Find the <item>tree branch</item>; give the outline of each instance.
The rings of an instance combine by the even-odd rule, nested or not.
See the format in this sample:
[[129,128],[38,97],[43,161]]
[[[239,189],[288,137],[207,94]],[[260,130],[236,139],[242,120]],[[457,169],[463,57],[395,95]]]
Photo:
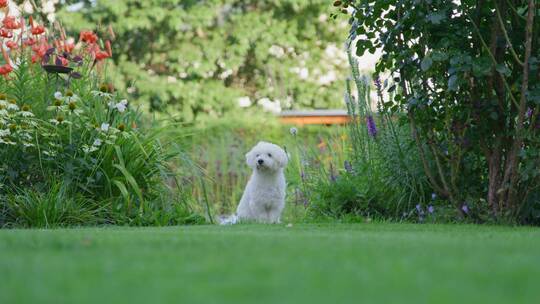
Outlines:
[[[486,43],[481,34],[479,29],[475,23],[469,15],[465,12],[464,13],[471,22],[483,46],[487,51],[494,65],[498,64],[493,53],[491,52],[489,47]],[[504,77],[505,76],[501,74],[501,78],[504,84],[506,89],[508,90],[508,94],[516,107],[519,108],[519,106],[518,102],[511,92],[512,92],[510,87],[508,83]]]
[[532,50],[532,42],[534,18],[536,9],[534,0],[528,0],[528,8],[527,21],[525,35],[525,50],[520,100],[519,109],[516,125],[515,134],[516,138],[514,140],[504,176],[503,185],[506,185],[508,182],[506,195],[507,199],[507,204],[509,207],[513,206],[516,193],[517,175],[517,171],[519,152],[523,142],[523,131],[526,112],[526,94],[528,90],[529,78],[529,62]]
[[500,13],[500,12],[499,8],[495,0],[494,5],[495,3],[495,9],[498,21],[501,29],[508,44],[510,51],[512,55],[519,65],[523,66],[524,63],[520,60],[511,42],[506,29]]

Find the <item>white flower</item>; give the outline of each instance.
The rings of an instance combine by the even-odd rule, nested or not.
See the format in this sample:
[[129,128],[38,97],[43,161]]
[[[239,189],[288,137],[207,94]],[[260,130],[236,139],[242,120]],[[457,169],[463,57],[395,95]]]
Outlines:
[[100,129],[102,130],[100,131],[107,132],[109,129],[110,125],[107,123],[102,123]]
[[266,97],[261,99],[256,102],[263,107],[262,108],[266,111],[272,112],[273,113],[277,113],[281,112],[281,104],[280,100],[277,100],[273,101]]
[[116,103],[113,101],[111,101],[107,103],[110,109],[112,109],[116,107]]
[[110,93],[98,91],[92,91],[91,94],[97,97],[101,97],[110,98],[108,99],[112,98],[112,94]]
[[270,55],[275,56],[273,57],[279,58],[283,57],[285,54],[285,50],[281,47],[277,45],[272,45],[269,49],[268,51]]
[[290,134],[294,136],[296,136],[298,132],[298,129],[296,127],[292,127],[291,129],[290,127]]
[[19,112],[20,115],[24,117],[32,117],[35,115],[31,112],[27,111],[23,111]]
[[0,144],[15,145],[16,143],[12,141],[9,140],[5,141],[4,140],[0,138]]
[[251,106],[252,102],[250,98],[251,97],[245,96],[243,97],[238,98],[238,105],[241,107],[247,107]]
[[96,139],[93,144],[94,148],[95,147],[101,146],[102,142],[100,139]]
[[301,79],[305,80],[308,79],[309,75],[309,71],[306,67],[300,69],[298,74],[300,78]]
[[116,105],[117,110],[121,113],[122,113],[126,110],[127,106],[128,103],[126,99],[125,99],[123,100],[122,100],[118,103]]
[[11,134],[11,131],[9,129],[5,129],[5,130],[0,129],[0,137],[3,137]]
[[16,104],[12,103],[8,103],[7,108],[9,110],[18,111],[19,109],[19,108]]
[[59,100],[62,100],[63,98],[63,96],[61,92],[58,91],[54,93],[54,97]]
[[76,95],[74,94],[71,96],[67,96],[64,98],[68,101],[66,102],[77,101],[79,100],[79,97]]

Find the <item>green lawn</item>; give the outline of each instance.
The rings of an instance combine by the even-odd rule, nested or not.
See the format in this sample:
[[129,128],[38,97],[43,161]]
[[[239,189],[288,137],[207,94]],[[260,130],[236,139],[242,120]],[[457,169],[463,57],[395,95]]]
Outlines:
[[538,303],[540,278],[540,229],[476,226],[381,224],[326,224],[285,226],[240,225],[227,227],[207,226],[157,228],[104,228],[41,230],[0,230],[0,303],[230,303],[464,303]]

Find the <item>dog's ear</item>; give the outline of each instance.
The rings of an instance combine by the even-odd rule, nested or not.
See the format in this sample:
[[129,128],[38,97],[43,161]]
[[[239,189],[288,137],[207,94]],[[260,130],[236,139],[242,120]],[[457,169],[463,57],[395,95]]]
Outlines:
[[255,163],[255,154],[252,148],[245,156],[246,158],[246,163],[249,167],[254,168],[256,166]]
[[289,158],[286,152],[281,148],[280,147],[276,156],[276,159],[280,167],[283,168],[288,164],[288,160]]

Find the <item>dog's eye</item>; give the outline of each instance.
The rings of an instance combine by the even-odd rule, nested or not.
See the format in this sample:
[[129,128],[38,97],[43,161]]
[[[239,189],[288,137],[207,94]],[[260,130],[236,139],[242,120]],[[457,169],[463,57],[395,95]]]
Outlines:
[[257,154],[256,157],[259,157],[260,154]]
[[268,152],[268,157],[272,157],[273,156],[269,153]]

